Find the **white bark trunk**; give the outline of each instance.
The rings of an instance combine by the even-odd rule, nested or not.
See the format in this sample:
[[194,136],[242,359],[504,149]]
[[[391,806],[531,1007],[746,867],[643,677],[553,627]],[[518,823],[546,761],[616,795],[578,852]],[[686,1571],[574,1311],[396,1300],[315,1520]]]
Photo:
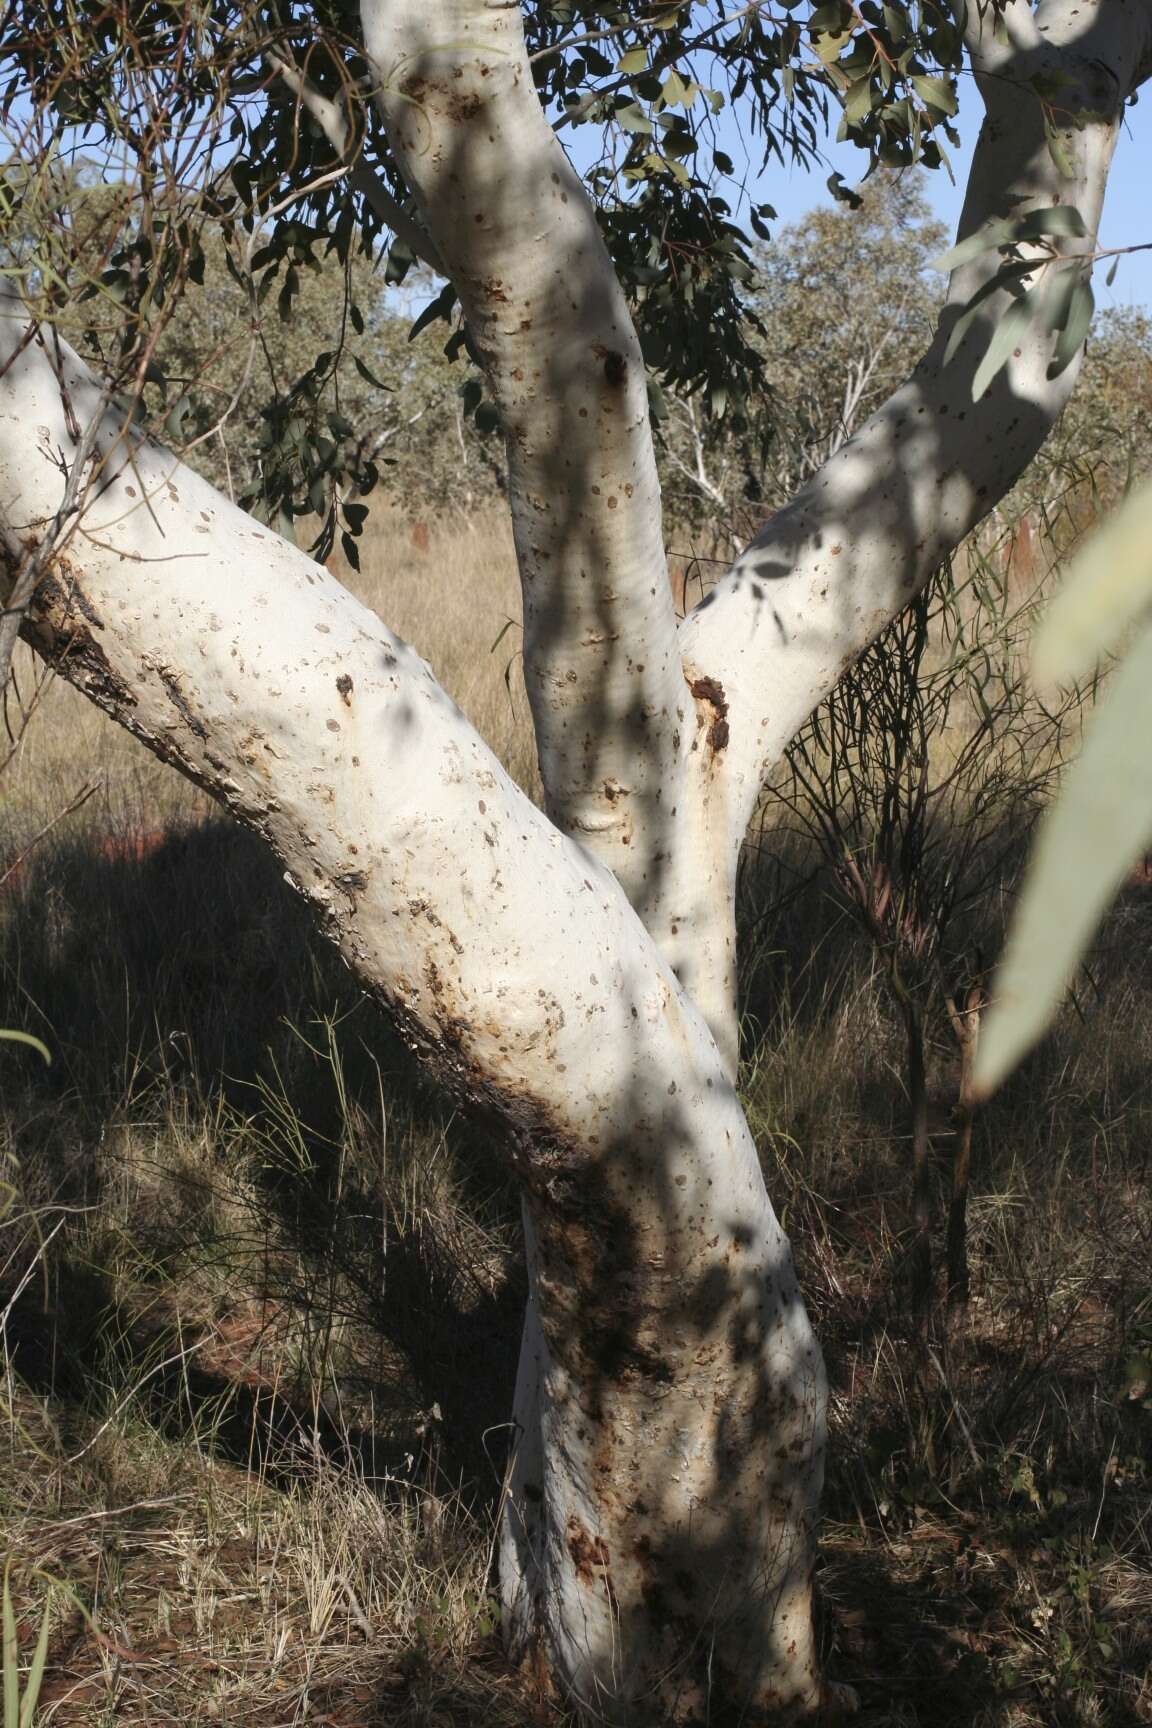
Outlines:
[[[948,553],[1003,497],[1047,438],[1075,383],[1080,358],[1055,378],[1047,377],[1055,335],[1034,326],[981,401],[972,402],[973,375],[1012,296],[1005,290],[992,294],[947,367],[942,359],[954,321],[969,298],[1003,263],[995,249],[954,273],[936,339],[913,374],[766,525],[681,630],[684,654],[716,679],[727,701],[730,742],[726,759],[728,848],[740,846],[768,770],[847,665],[908,601]],[[1063,203],[1079,209],[1090,238],[1059,243],[1062,253],[1091,253],[1125,100],[1152,69],[1152,8],[1125,0],[1044,0],[1034,17],[1024,0],[1013,0],[1007,11],[1018,47],[996,41],[994,8],[967,7],[971,48],[986,117],[976,148],[959,233],[964,238],[990,220]],[[1059,91],[1064,153],[1075,165],[1074,178],[1063,174],[1049,148],[1036,82]]]
[[[715,1042],[610,873],[530,806],[414,654],[321,568],[227,503],[169,455],[105,419],[81,524],[41,585],[27,632],[44,655],[151,748],[208,788],[271,845],[351,966],[462,1098],[502,1114],[531,1226],[539,1337],[539,1454],[522,1457],[522,1495],[510,1511],[508,1610],[520,1646],[532,1645],[564,1691],[613,1719],[693,1720],[713,1697],[765,1715],[779,1703],[814,1708],[820,1689],[811,1638],[810,1583],[823,1449],[823,1371],[745,1121]],[[61,379],[40,342],[16,352],[0,383],[0,514],[9,573],[56,513],[68,472],[69,414],[82,426],[101,407],[94,384],[67,350]],[[18,347],[22,326],[10,301],[0,321],[0,368]],[[511,1541],[519,1516],[531,1540]]]
[[[969,401],[971,373],[990,323],[943,369],[941,337],[918,372],[781,513],[677,635],[667,583],[639,348],[581,188],[539,113],[514,7],[461,0],[366,0],[366,35],[393,144],[438,255],[453,274],[504,418],[528,632],[526,669],[553,825],[520,795],[417,658],[323,570],[226,503],[164,452],[105,421],[83,515],[38,593],[27,631],[43,653],[150,747],[205,785],[272,846],[348,962],[463,1098],[501,1113],[524,1194],[533,1293],[517,1400],[523,1436],[511,1482],[502,1554],[508,1631],[587,1712],[628,1723],[782,1719],[821,1707],[809,1598],[825,1417],[822,1368],[734,1090],[733,887],[739,845],[766,766],[849,660],[1002,493],[1047,431],[1071,382],[1047,380],[1048,342],[1027,342],[983,404]],[[1095,221],[1121,100],[1148,70],[1151,8],[1124,0],[1046,0],[1036,19],[1016,0],[1006,47],[971,25],[988,113],[965,219],[1071,197]],[[96,389],[72,355],[58,378],[43,344],[24,346],[11,304],[1,319],[0,521],[10,574],[53,520]],[[1065,140],[1079,165],[1074,185],[1053,178],[1030,77],[1055,70],[1082,126]],[[953,284],[953,305],[974,290],[981,265]]]
[[366,48],[379,77],[378,96],[393,149],[454,284],[502,415],[508,458],[510,504],[524,596],[525,670],[550,812],[567,831],[594,836],[598,853],[640,907],[651,897],[660,868],[661,806],[675,777],[677,715],[686,705],[670,592],[659,592],[664,565],[658,479],[648,426],[645,369],[632,322],[582,185],[546,121],[535,91],[517,6],[458,0],[365,0],[362,10]]
[[512,518],[524,603],[524,666],[549,814],[612,870],[710,1024],[735,1073],[734,952],[728,859],[716,851],[710,829],[682,818],[707,795],[715,761],[713,708],[694,693],[681,657],[663,547],[659,488],[648,418],[646,374],[638,340],[585,190],[545,119],[534,88],[518,6],[466,0],[361,0],[366,47],[379,76],[378,96],[394,151],[459,296],[504,424]]

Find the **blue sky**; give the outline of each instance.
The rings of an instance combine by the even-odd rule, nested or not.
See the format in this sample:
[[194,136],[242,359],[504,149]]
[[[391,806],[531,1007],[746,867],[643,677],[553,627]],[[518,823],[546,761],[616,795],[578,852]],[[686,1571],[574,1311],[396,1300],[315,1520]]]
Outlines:
[[[1111,172],[1100,235],[1103,248],[1152,241],[1152,100],[1128,110]],[[851,186],[857,183],[867,163],[854,146],[830,142],[824,147],[825,166],[814,172],[788,171],[773,163],[750,191],[775,207],[781,222],[793,222],[817,205],[834,203],[826,187],[827,177],[835,168]],[[957,182],[954,187],[943,170],[925,175],[926,190],[939,217],[954,231],[960,212],[971,149],[978,129],[975,92],[962,90],[960,123],[964,150],[951,153]],[[1152,251],[1121,258],[1113,287],[1105,287],[1106,263],[1098,264],[1093,282],[1099,306],[1134,304],[1152,309]],[[732,151],[730,135],[723,144]]]

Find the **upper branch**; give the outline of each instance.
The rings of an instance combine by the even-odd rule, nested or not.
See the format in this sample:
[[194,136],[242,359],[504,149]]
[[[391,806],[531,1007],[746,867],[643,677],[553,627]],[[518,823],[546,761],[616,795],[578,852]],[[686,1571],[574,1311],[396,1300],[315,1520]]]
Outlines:
[[[950,361],[944,357],[956,319],[1003,263],[994,247],[954,272],[936,336],[910,378],[768,523],[682,628],[685,658],[722,682],[728,702],[730,795],[725,812],[727,845],[736,853],[754,809],[764,775],[846,666],[897,614],[943,559],[1007,492],[1044,442],[1073,387],[1081,356],[1061,371],[1052,365],[1056,335],[1034,318],[1020,330],[1011,359],[979,401],[973,401],[973,380],[994,331],[1014,302],[1009,287],[991,291]],[[1045,0],[1034,18],[1038,45],[999,58],[994,72],[976,71],[986,114],[974,156],[959,234],[967,238],[989,221],[1059,204],[1076,206],[1089,238],[1059,243],[1062,257],[1091,252],[1124,101],[1148,72],[1152,7],[1130,0]],[[1034,283],[1042,270],[1091,267],[1046,263],[1038,251]],[[993,28],[989,7],[981,31]]]
[[659,489],[649,427],[644,363],[626,304],[583,187],[550,129],[535,91],[517,6],[473,0],[363,0],[365,38],[393,151],[450,275],[502,418],[507,449],[510,501],[524,597],[525,671],[550,814],[608,862],[642,913],[658,895],[667,828],[683,751],[677,715],[687,704],[663,549]]
[[[411,250],[413,254],[440,274],[445,270],[432,240],[392,196],[378,175],[372,172],[357,149],[349,167],[349,182],[374,212]],[[272,50],[266,55],[269,63],[296,97],[301,106],[319,127],[338,156],[346,159],[353,141],[345,110],[341,104],[326,95],[292,62]]]
[[994,71],[1020,53],[1034,51],[1042,45],[1043,41],[1030,0],[1007,0],[1002,12],[997,12],[992,0],[957,0],[952,9],[957,15],[973,69],[977,73]]

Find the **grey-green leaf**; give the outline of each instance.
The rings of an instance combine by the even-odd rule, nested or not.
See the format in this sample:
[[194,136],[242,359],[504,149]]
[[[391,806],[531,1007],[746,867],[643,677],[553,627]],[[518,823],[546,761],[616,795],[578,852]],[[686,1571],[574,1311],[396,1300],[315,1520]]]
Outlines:
[[954,116],[959,110],[955,91],[950,81],[945,78],[923,74],[916,74],[911,77],[912,85],[927,107],[948,116]]
[[1042,624],[1034,647],[1033,674],[1041,689],[1072,683],[1090,672],[1102,655],[1117,645],[1126,629],[1152,605],[1152,480],[1133,492],[1091,537],[1074,560]]
[[39,1053],[47,1064],[51,1064],[52,1058],[50,1050],[44,1042],[34,1035],[17,1030],[7,1029],[0,1029],[0,1040],[17,1043],[31,1047]]
[[982,398],[998,373],[1004,367],[1031,325],[1036,308],[1034,294],[1029,294],[1014,302],[1005,312],[993,333],[987,349],[977,368],[972,384],[972,399],[975,403]]
[[1053,356],[1048,369],[1049,378],[1056,378],[1069,366],[1078,353],[1087,335],[1095,309],[1094,295],[1089,282],[1079,278],[1073,288],[1067,315],[1059,334]]
[[932,267],[942,271],[952,271],[988,251],[1007,245],[1026,243],[1048,237],[1083,238],[1087,231],[1079,211],[1072,205],[1060,205],[1032,211],[1021,217],[990,222],[932,262]]
[[1033,272],[1037,266],[1032,260],[1007,264],[992,277],[986,280],[966,304],[953,326],[944,355],[943,363],[947,365],[952,359],[985,300],[994,293],[1009,286],[1020,278]]
[[1147,629],[1109,684],[1094,717],[1081,756],[1069,772],[1057,802],[1045,815],[997,981],[993,1004],[983,1030],[975,1071],[976,1090],[986,1097],[1043,1033],[1104,912],[1132,865],[1152,840],[1152,634]]

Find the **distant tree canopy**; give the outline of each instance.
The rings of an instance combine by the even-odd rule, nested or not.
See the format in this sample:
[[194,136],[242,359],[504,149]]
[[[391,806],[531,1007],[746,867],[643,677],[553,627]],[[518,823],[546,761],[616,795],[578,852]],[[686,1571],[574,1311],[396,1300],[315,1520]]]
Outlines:
[[[209,223],[190,205],[188,272],[196,291],[180,294],[159,327],[145,375],[143,403],[166,439],[225,493],[298,539],[320,534],[324,554],[339,532],[350,559],[372,489],[420,512],[469,508],[503,489],[503,451],[462,324],[424,265],[406,264],[402,284],[362,246],[340,259],[336,246],[318,247],[306,226],[280,222],[276,250],[264,230]],[[753,247],[735,300],[760,386],[753,398],[690,380],[652,384],[659,463],[669,523],[689,527],[705,522],[735,543],[787,499],[908,371],[930,336],[941,290],[931,262],[946,245],[945,227],[932,216],[924,174],[879,171],[849,200],[818,209]],[[138,189],[89,161],[34,175],[13,159],[0,182],[8,218],[1,248],[6,268],[73,288],[58,317],[60,329],[95,360],[109,366],[124,335],[129,283],[113,260],[139,241]],[[1115,498],[1133,475],[1152,466],[1152,317],[1134,308],[1098,315],[1080,390],[1013,497],[1067,536],[1086,509]]]

